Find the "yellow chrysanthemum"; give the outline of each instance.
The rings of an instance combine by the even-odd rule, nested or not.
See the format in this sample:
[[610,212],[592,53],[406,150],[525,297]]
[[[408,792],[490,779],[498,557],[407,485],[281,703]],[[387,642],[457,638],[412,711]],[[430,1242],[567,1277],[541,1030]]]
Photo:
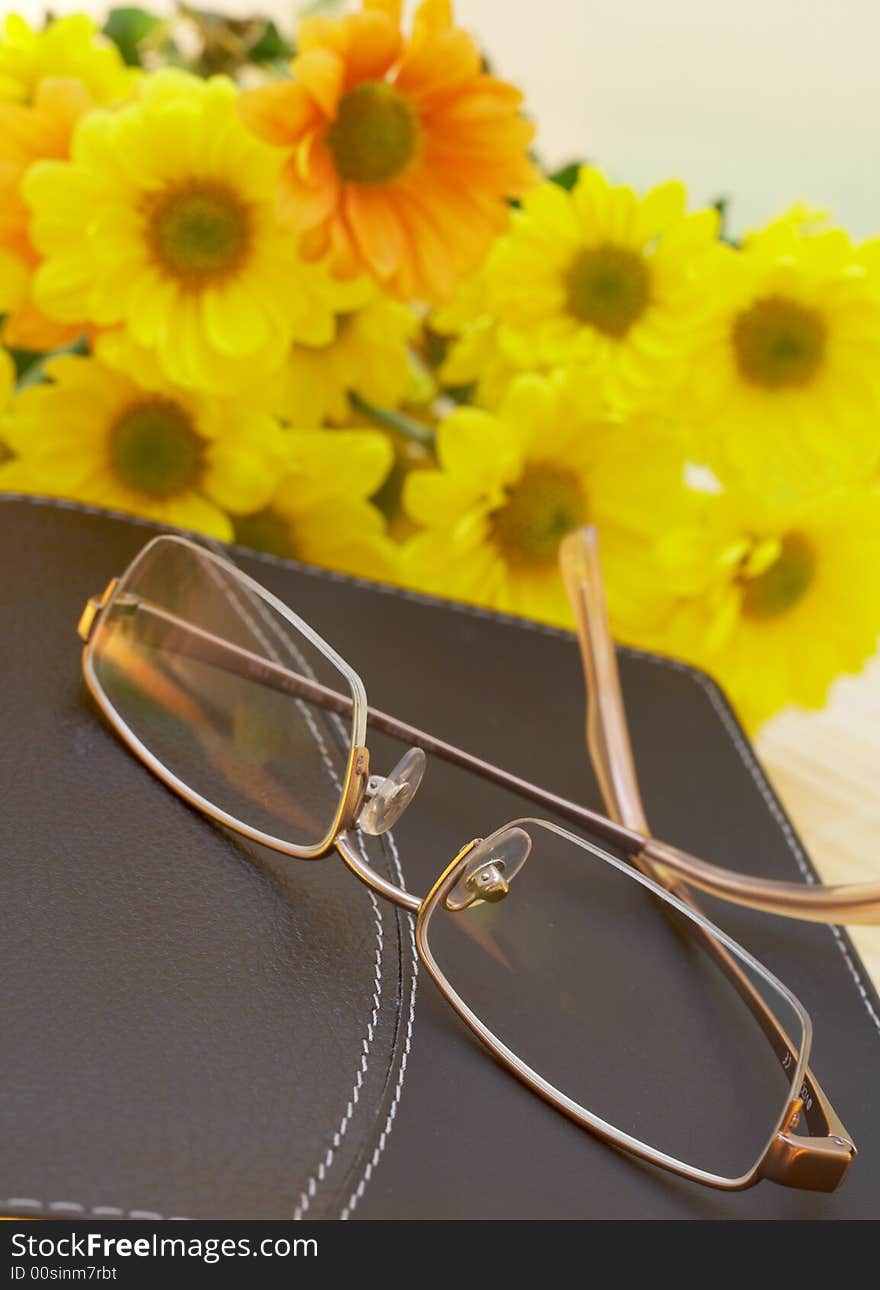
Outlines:
[[38,86],[46,77],[64,77],[78,80],[94,103],[104,103],[123,98],[131,91],[137,73],[125,66],[116,46],[100,34],[92,20],[83,13],[52,20],[41,30],[32,29],[23,17],[11,12],[6,18],[0,38],[0,101],[30,103]]
[[143,515],[161,522],[230,539],[233,525],[225,512],[242,513],[264,505],[274,489],[284,457],[284,435],[273,418],[254,409],[250,401],[193,394],[161,379],[138,383],[93,357],[59,356],[45,364],[49,383],[32,386],[16,395],[7,428],[9,443],[18,458],[3,470],[15,473],[14,486]]
[[[632,581],[638,578],[646,525],[659,525],[664,508],[674,512],[683,463],[678,437],[658,425],[607,419],[595,393],[562,372],[550,376],[520,375],[512,383],[496,415],[464,406],[455,410],[440,425],[437,436],[438,469],[419,470],[408,476],[403,494],[407,511],[423,529],[406,544],[402,565],[403,579],[425,590],[555,622],[571,621],[557,565],[559,542],[568,532],[590,521],[601,529],[612,612],[617,600],[638,599]],[[645,505],[645,489],[650,486],[652,506]]]
[[[491,409],[497,407],[517,369],[501,351],[498,339],[499,319],[487,311],[487,288],[485,273],[481,272],[460,284],[450,305],[431,314],[430,325],[433,332],[450,340],[437,374],[445,389],[467,389],[469,399],[480,406]],[[532,365],[536,371],[542,366],[534,359]]]
[[350,422],[352,411],[349,396],[352,392],[381,407],[396,407],[405,395],[413,373],[410,343],[417,326],[415,317],[409,308],[381,296],[367,278],[331,282],[327,298],[334,315],[333,335],[326,344],[294,343],[278,375],[275,407],[281,417],[294,426],[317,427],[327,421],[339,424]]
[[98,36],[89,20],[81,15],[51,23],[45,32],[35,33],[16,15],[7,19],[4,36],[0,37],[0,314],[4,314],[3,335],[7,344],[30,350],[54,349],[72,339],[79,329],[44,317],[33,302],[31,290],[33,272],[39,261],[27,234],[30,214],[21,194],[21,182],[29,167],[40,159],[66,159],[74,126],[83,114],[97,104],[121,102],[131,93],[136,79],[113,46]]
[[41,162],[30,169],[23,190],[33,212],[31,234],[44,260],[35,277],[35,295],[41,308],[58,321],[121,328],[135,345],[155,352],[166,375],[178,385],[220,393],[238,391],[284,360],[294,339],[321,345],[332,338],[332,314],[323,295],[328,277],[319,266],[302,264],[291,241],[276,222],[274,200],[280,162],[277,151],[260,142],[245,128],[236,111],[237,89],[220,77],[206,81],[173,70],[148,77],[139,100],[112,114],[95,110],[75,129],[70,162]]
[[761,477],[765,489],[792,498],[821,491],[831,483],[867,473],[880,457],[880,267],[870,248],[856,249],[842,230],[817,230],[815,221],[799,208],[747,239],[742,249],[723,270],[702,284],[713,315],[701,334],[683,393],[684,402],[704,429],[703,447],[721,473],[750,480]]
[[622,632],[637,643],[680,656],[712,672],[724,686],[747,726],[752,728],[788,703],[816,709],[824,704],[830,683],[843,672],[857,672],[876,649],[880,627],[880,494],[864,489],[838,492],[806,505],[784,506],[730,487],[719,493],[692,494],[680,524],[659,537],[649,560],[653,573],[653,596],[663,609],[650,632]]
[[727,250],[717,242],[718,213],[713,209],[687,214],[684,186],[674,181],[657,187],[640,199],[628,186],[611,186],[597,169],[583,168],[571,193],[550,182],[527,194],[512,219],[510,232],[496,242],[485,265],[483,313],[498,322],[490,341],[497,349],[497,359],[519,371],[577,365],[583,377],[598,385],[609,407],[626,411],[657,402],[680,381],[706,309],[706,290],[702,280],[710,264]]
[[388,538],[384,518],[368,498],[380,488],[392,464],[392,449],[386,437],[377,431],[293,430],[286,433],[285,461],[280,480],[269,502],[257,512],[235,519],[235,541],[284,557],[378,579],[390,579],[395,575],[396,549]]

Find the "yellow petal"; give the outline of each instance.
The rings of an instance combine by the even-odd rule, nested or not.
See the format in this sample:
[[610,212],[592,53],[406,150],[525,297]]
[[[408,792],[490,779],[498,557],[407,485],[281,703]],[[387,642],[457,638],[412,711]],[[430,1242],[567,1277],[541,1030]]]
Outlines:
[[467,483],[472,489],[493,492],[511,477],[520,458],[519,445],[513,443],[496,417],[475,408],[458,408],[441,423],[437,433],[437,456],[445,471]]
[[202,302],[204,322],[207,335],[213,345],[224,354],[240,357],[258,352],[269,340],[269,323],[259,303],[249,291],[239,283],[232,282],[223,286],[210,288],[205,291]]
[[308,484],[311,496],[317,492],[324,496],[335,494],[366,497],[375,493],[384,481],[392,465],[393,453],[390,442],[383,433],[371,431],[294,431],[289,434],[288,460],[290,468],[300,485]]

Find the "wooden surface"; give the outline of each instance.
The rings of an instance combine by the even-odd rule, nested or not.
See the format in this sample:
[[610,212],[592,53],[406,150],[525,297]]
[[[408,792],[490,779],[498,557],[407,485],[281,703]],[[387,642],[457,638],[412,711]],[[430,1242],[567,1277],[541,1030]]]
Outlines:
[[[835,684],[828,707],[820,713],[786,712],[768,723],[755,742],[762,760],[825,882],[880,882],[880,793],[880,656],[857,678],[843,678]],[[880,985],[880,927],[850,928],[854,941],[875,983]]]

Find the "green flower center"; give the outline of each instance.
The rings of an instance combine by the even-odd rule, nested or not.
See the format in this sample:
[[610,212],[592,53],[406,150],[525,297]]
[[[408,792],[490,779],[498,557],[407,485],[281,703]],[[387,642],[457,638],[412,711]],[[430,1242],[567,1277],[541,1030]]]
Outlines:
[[187,491],[198,483],[203,465],[204,443],[195,432],[188,414],[177,404],[170,400],[157,398],[134,405],[122,415],[112,429],[109,448],[111,465],[118,479],[129,488],[154,498],[165,498]]
[[623,337],[647,308],[650,298],[650,274],[644,258],[637,252],[608,243],[580,250],[565,275],[568,311],[581,322],[591,325],[604,334],[617,338]]
[[807,539],[798,534],[790,534],[783,538],[780,552],[775,561],[759,575],[745,581],[743,601],[743,610],[749,617],[761,619],[774,618],[789,611],[803,599],[815,576],[816,559],[814,549]]
[[582,488],[576,477],[564,469],[543,465],[528,467],[522,478],[509,492],[507,502],[492,515],[493,536],[507,558],[514,562],[538,566],[554,564],[562,538],[585,521],[587,508]]
[[417,153],[420,140],[420,125],[415,113],[407,98],[385,82],[360,84],[340,98],[337,117],[328,131],[326,141],[335,159],[337,170],[343,180],[364,184],[382,184],[400,176]]
[[292,558],[295,554],[293,537],[289,522],[276,511],[269,507],[251,515],[234,517],[234,539],[238,544],[256,549],[283,558]]
[[826,348],[827,328],[819,312],[781,296],[769,296],[757,301],[735,321],[733,341],[737,363],[742,376],[753,383],[772,390],[808,384],[822,364]]
[[250,220],[248,210],[233,191],[222,185],[200,185],[169,191],[154,202],[148,212],[148,237],[155,260],[167,274],[188,283],[199,283],[224,277],[239,268],[246,255],[250,239]]

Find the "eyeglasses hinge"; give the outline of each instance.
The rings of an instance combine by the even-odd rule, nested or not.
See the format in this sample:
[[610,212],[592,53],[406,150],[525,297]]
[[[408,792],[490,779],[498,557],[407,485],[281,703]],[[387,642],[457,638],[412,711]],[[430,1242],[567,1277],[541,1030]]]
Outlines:
[[97,616],[107,603],[117,584],[118,580],[114,576],[100,595],[90,597],[85,606],[80,617],[77,627],[78,634],[83,641],[87,643],[90,638]]

